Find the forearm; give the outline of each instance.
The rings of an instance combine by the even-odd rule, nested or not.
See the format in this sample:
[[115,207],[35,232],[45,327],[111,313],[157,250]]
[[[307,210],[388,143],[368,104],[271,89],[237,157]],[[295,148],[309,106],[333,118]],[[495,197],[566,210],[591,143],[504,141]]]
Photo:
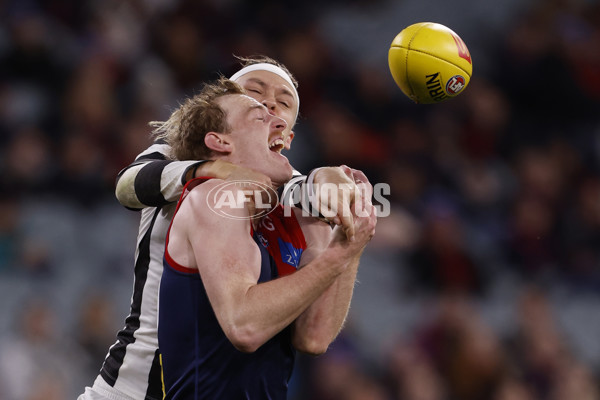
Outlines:
[[115,192],[117,198],[122,205],[128,208],[139,209],[146,207],[159,207],[177,200],[181,194],[183,187],[186,182],[186,176],[188,172],[194,168],[198,161],[179,161],[151,160],[129,167],[120,174],[117,180]]
[[348,314],[356,279],[360,256],[356,256],[349,264],[342,274],[336,278],[333,284],[306,309],[294,323],[292,340],[297,350],[313,354],[320,354],[326,351],[328,346],[337,336],[341,330]]
[[186,177],[187,181],[197,177],[208,177],[225,180],[229,178],[234,170],[234,169],[238,168],[237,166],[228,162],[220,160],[208,160],[196,166],[193,170],[189,171]]
[[119,172],[116,182],[115,195],[119,202],[124,206],[131,209],[139,209],[147,207],[158,207],[177,200],[181,194],[183,186],[189,179],[189,174],[201,161],[177,161],[169,160],[170,146],[160,142],[156,142],[137,156],[134,162]]
[[116,196],[120,203],[129,208],[138,209],[146,207],[158,207],[177,200],[181,195],[184,185],[190,180],[197,177],[208,177],[222,179],[230,179],[234,173],[240,175],[240,168],[230,163],[219,160],[211,161],[172,161],[156,159],[138,161],[139,164],[133,164],[121,172],[118,178],[116,188]]
[[236,302],[235,307],[228,308],[235,313],[224,327],[225,331],[235,332],[235,337],[239,343],[245,344],[244,348],[249,351],[253,351],[293,322],[313,303],[322,295],[343,272],[345,265],[337,261],[340,257],[335,252],[331,252],[310,263],[295,273],[275,280],[250,286]]

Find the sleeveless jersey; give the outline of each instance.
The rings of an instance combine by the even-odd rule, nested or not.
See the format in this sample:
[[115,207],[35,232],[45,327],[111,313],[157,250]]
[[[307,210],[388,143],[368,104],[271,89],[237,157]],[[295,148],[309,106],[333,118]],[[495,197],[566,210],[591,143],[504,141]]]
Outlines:
[[[241,353],[231,344],[220,327],[209,301],[201,278],[197,270],[187,268],[176,263],[165,250],[163,274],[160,287],[158,336],[162,363],[165,399],[286,399],[288,383],[293,369],[295,352],[291,344],[291,328],[287,327],[272,338],[253,353]],[[298,268],[301,254],[306,245],[301,229],[294,215],[284,215],[284,209],[280,205],[263,219],[252,236],[261,253],[261,268],[258,282],[265,282],[293,272]],[[192,188],[204,180],[196,179],[187,184],[178,207]]]
[[[165,238],[169,225],[185,182],[184,178],[189,170],[198,165],[199,161],[180,161],[174,162],[168,159],[169,146],[160,139],[137,156],[134,162],[120,172],[117,179],[131,182],[133,192],[127,205],[122,203],[125,207],[134,210],[142,210],[135,254],[133,289],[129,313],[126,318],[124,326],[117,334],[117,340],[110,348],[101,368],[97,382],[104,387],[104,381],[109,388],[110,398],[156,400],[162,399],[161,369],[159,359],[157,331],[158,319],[158,297],[160,281],[162,276]],[[299,202],[307,195],[301,188],[306,178],[294,170],[294,178],[286,185],[279,197],[283,204],[300,206]],[[311,205],[302,200],[302,207]]]

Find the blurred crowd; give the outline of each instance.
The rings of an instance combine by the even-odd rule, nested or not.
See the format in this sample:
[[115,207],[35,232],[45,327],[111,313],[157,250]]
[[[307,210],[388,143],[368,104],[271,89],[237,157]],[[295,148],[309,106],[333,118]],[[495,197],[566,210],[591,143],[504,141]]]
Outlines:
[[[202,82],[232,73],[239,67],[233,55],[266,54],[284,63],[298,79],[301,109],[290,159],[295,168],[306,173],[316,166],[345,164],[364,171],[373,183],[389,183],[391,214],[378,222],[377,232],[364,257],[347,327],[328,353],[316,358],[300,356],[290,400],[600,400],[600,318],[597,306],[600,302],[600,12],[599,1],[557,0],[526,1],[500,34],[482,31],[477,54],[471,49],[475,73],[467,90],[455,99],[433,106],[413,105],[393,83],[384,58],[373,64],[335,46],[321,17],[344,7],[359,12],[390,7],[388,1],[333,1],[323,5],[308,1],[120,0],[9,0],[0,2],[0,282],[0,400],[74,399],[94,378],[128,311],[138,214],[120,207],[114,197],[115,176],[150,143],[148,121],[164,119],[183,97],[192,95]],[[393,37],[375,44],[387,48]],[[462,27],[451,26],[460,36]]]

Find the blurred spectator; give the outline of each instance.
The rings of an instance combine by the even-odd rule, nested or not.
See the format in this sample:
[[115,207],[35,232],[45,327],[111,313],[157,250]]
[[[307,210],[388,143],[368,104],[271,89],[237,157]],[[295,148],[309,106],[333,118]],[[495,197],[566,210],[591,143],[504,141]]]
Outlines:
[[582,399],[580,400],[596,400],[600,399],[600,392],[597,381],[588,367],[579,363],[573,363],[565,362],[561,369],[557,374],[556,384],[551,392],[550,399],[555,400]]
[[390,400],[387,390],[379,380],[366,369],[365,363],[361,362],[360,356],[353,347],[351,343],[347,342],[342,334],[332,345],[327,353],[312,360],[309,379],[311,390],[306,393],[309,398],[317,400]]
[[448,398],[446,391],[446,386],[440,374],[433,363],[431,358],[418,346],[404,340],[400,340],[391,348],[387,368],[389,383],[394,399],[411,400],[444,400]]
[[3,395],[8,400],[33,399],[63,399],[70,396],[69,390],[72,382],[77,382],[80,378],[77,369],[68,368],[76,365],[77,354],[66,354],[67,345],[68,341],[63,340],[57,326],[59,322],[56,314],[49,304],[42,299],[38,298],[29,300],[22,307],[16,330],[0,338],[0,374],[3,390]]
[[558,267],[557,263],[559,259],[559,242],[556,232],[556,217],[550,205],[539,198],[529,195],[524,195],[516,199],[511,217],[510,236],[508,246],[511,255],[510,260],[520,273],[528,279],[533,279],[547,275],[551,273],[555,273]]
[[563,231],[561,237],[564,247],[564,271],[566,278],[578,288],[588,289],[597,294],[600,283],[600,271],[598,264],[600,257],[600,180],[598,176],[589,175],[581,178],[577,183],[573,198],[569,201],[567,211],[562,216]]
[[18,229],[19,213],[20,209],[16,198],[4,195],[0,197],[0,271],[11,270],[15,270],[19,262],[20,254],[20,246],[22,238]]
[[524,290],[519,299],[518,308],[518,329],[513,337],[508,337],[507,344],[512,359],[518,371],[534,392],[535,396],[542,399],[547,399],[558,383],[563,379],[559,374],[563,367],[571,362],[572,358],[566,345],[562,334],[556,325],[551,304],[543,291],[533,287]]
[[113,305],[107,297],[92,292],[87,294],[80,305],[78,317],[75,324],[76,338],[78,344],[85,353],[85,359],[87,366],[85,373],[87,377],[87,382],[93,382],[100,369],[102,361],[105,358],[107,349],[115,340],[114,332],[115,321],[118,319],[112,309]]
[[39,195],[49,191],[56,176],[57,170],[51,142],[45,133],[31,126],[15,131],[3,152],[3,156],[0,160],[0,166],[4,172],[0,183],[5,191],[12,196],[21,197],[35,192]]
[[491,398],[505,372],[506,362],[498,337],[483,321],[464,295],[451,294],[441,297],[438,301],[437,313],[431,321],[424,321],[424,326],[417,332],[416,343],[429,358],[442,378],[449,399],[480,400]]
[[[106,332],[114,306],[126,310],[128,304],[115,304],[116,294],[129,292],[129,279],[118,281],[130,250],[129,221],[122,217],[106,218],[116,204],[113,193],[115,176],[150,140],[147,120],[160,120],[203,81],[232,72],[235,55],[265,54],[283,61],[299,80],[302,103],[292,162],[306,172],[315,166],[343,164],[362,169],[373,183],[390,184],[391,216],[379,219],[378,233],[366,252],[385,253],[398,283],[381,296],[406,319],[389,322],[401,330],[386,360],[373,360],[376,353],[355,344],[357,332],[349,330],[328,353],[299,366],[308,380],[299,395],[313,399],[494,400],[599,400],[600,352],[590,347],[587,361],[576,359],[567,334],[556,321],[556,314],[570,310],[551,298],[563,290],[591,310],[600,297],[600,51],[600,5],[593,1],[480,2],[462,11],[460,20],[448,4],[438,1],[434,10],[414,0],[403,2],[339,2],[151,0],[120,1],[8,0],[1,7],[0,56],[0,269],[6,290],[2,298],[4,325],[0,326],[0,387],[7,400],[73,398],[89,381],[89,371],[98,369],[114,325]],[[414,105],[395,86],[387,71],[386,47],[401,22],[439,17],[439,22],[458,25],[471,49],[476,70],[467,90],[456,99],[432,106]],[[55,288],[58,304],[33,298],[14,311],[16,289],[25,291],[33,285]],[[351,309],[353,321],[370,312],[388,317],[376,302]],[[103,295],[79,298],[90,282],[112,287]],[[585,323],[570,329],[589,332],[600,325],[597,315],[590,314]],[[480,15],[511,15],[500,26]],[[360,278],[368,282],[371,264],[365,263]],[[327,14],[348,21],[342,30]],[[133,241],[139,216],[131,214]],[[72,357],[64,345],[78,343]],[[528,289],[533,282],[546,290]],[[21,316],[15,322],[8,316],[15,312]],[[509,316],[497,316],[494,306]],[[63,309],[72,302],[76,310]]]
[[487,284],[486,279],[473,257],[469,254],[465,239],[462,223],[455,206],[446,200],[433,200],[425,211],[423,229],[420,242],[411,254],[409,260],[411,272],[415,283],[425,290],[438,294],[451,293],[458,293],[474,295],[483,294]]
[[523,382],[515,378],[508,377],[500,383],[500,384],[493,400],[535,400],[536,398],[528,386]]

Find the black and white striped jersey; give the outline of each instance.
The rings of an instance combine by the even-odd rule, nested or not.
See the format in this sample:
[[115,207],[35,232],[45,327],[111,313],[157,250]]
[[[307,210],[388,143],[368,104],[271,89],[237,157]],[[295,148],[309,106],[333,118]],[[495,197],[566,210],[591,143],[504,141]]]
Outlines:
[[[100,375],[114,390],[113,394],[117,397],[121,394],[137,399],[158,400],[162,399],[162,391],[157,333],[158,323],[158,295],[163,269],[163,259],[166,234],[176,206],[176,202],[181,194],[187,172],[198,165],[200,161],[172,161],[167,159],[169,147],[164,143],[156,142],[138,156],[134,162],[119,173],[117,184],[117,198],[125,207],[135,210],[142,209],[135,256],[133,292],[131,300],[130,312],[125,321],[125,326],[118,332],[116,343],[111,346],[100,371]],[[307,177],[296,174],[280,194],[280,198],[287,204],[295,203],[294,199],[307,198],[298,194]]]

